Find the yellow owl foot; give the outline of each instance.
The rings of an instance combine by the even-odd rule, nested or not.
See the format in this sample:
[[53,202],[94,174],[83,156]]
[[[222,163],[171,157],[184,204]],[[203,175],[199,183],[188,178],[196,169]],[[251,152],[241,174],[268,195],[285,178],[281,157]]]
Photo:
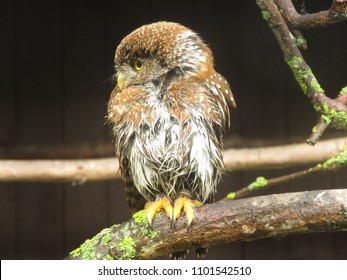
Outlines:
[[161,209],[165,210],[165,212],[168,218],[172,221],[173,215],[172,217],[173,209],[173,208],[169,199],[165,196],[160,196],[162,197],[158,197],[156,201],[152,202],[148,202],[145,204],[145,208],[147,211],[147,218],[150,225],[152,226],[152,223],[156,213],[160,211]]
[[187,230],[189,229],[195,217],[194,215],[194,211],[193,207],[199,206],[203,204],[202,203],[196,200],[192,200],[186,195],[180,195],[175,201],[173,211],[173,224],[180,217],[182,209],[186,214],[187,226]]

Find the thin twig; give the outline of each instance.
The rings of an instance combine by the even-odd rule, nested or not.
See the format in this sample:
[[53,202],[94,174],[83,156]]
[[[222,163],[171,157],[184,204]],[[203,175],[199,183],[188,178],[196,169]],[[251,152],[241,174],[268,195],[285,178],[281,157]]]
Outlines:
[[309,145],[314,146],[318,141],[323,134],[326,129],[328,128],[328,124],[327,123],[321,115],[318,120],[317,125],[312,129],[312,133],[309,139],[306,140]]
[[302,171],[295,172],[290,174],[278,177],[272,178],[267,179],[263,177],[259,177],[253,182],[247,186],[235,192],[231,192],[226,196],[230,199],[238,199],[250,196],[256,191],[262,189],[277,185],[282,183],[286,183],[317,173],[325,171],[336,171],[343,167],[347,167],[347,151],[346,146],[338,155],[331,158],[322,163],[318,164],[317,165]]

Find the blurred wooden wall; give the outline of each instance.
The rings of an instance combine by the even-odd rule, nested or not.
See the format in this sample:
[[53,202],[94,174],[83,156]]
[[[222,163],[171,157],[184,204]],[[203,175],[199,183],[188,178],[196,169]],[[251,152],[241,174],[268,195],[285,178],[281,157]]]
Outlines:
[[[144,24],[160,20],[176,21],[186,25],[198,32],[208,42],[215,54],[216,67],[231,83],[238,107],[232,114],[232,129],[229,137],[254,139],[294,139],[304,142],[317,120],[309,102],[301,92],[283,59],[282,54],[272,33],[264,21],[254,0],[225,1],[189,0],[161,1],[157,0],[135,1],[89,0],[85,1],[4,0],[0,5],[1,54],[0,71],[0,146],[2,150],[26,146],[59,146],[111,144],[111,133],[105,122],[106,106],[113,83],[111,78],[114,72],[113,64],[114,50],[122,38],[134,29]],[[106,227],[130,218],[121,181],[78,184],[0,184],[0,259],[61,259],[87,239]],[[287,237],[282,240],[269,239],[243,243],[237,243],[211,248],[209,259],[347,259],[347,233],[323,233]],[[332,96],[336,95],[342,87],[347,85],[347,35],[347,21],[327,28],[304,31],[309,48],[304,55],[323,87]],[[331,188],[346,188],[347,173],[345,168],[334,174],[323,174],[293,183],[271,189],[266,193]],[[231,173],[225,176],[219,189],[218,198],[251,182],[258,176],[279,176],[298,169],[273,170]],[[329,8],[331,1],[307,1],[305,6],[309,13]],[[337,134],[332,130],[328,130],[326,137]]]

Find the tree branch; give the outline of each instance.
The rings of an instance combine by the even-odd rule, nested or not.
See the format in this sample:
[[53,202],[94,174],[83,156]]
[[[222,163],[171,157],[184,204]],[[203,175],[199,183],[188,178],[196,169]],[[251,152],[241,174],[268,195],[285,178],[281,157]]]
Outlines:
[[253,182],[247,186],[235,192],[230,192],[227,197],[230,199],[238,199],[250,196],[256,191],[262,189],[284,183],[286,183],[311,175],[321,172],[328,171],[336,171],[343,167],[347,167],[347,145],[337,156],[330,158],[324,162],[312,167],[305,170],[300,171],[289,174],[283,176],[272,178],[267,179],[263,177],[259,177]]
[[113,158],[96,159],[76,160],[0,160],[0,182],[37,182],[35,183],[51,182],[55,183],[62,182],[71,182],[74,184],[82,184],[88,181],[110,180],[113,179],[120,178],[120,174],[118,172],[119,164],[115,157]]
[[286,21],[292,28],[297,29],[307,29],[315,27],[323,27],[343,21],[347,19],[347,9],[346,4],[347,0],[334,0],[329,10],[311,14],[302,15],[297,12],[291,0],[275,0],[276,4],[281,8],[281,11]]
[[[0,182],[64,182],[83,183],[87,181],[108,180],[120,178],[118,171],[118,161],[114,158],[91,159],[81,160],[0,160]],[[305,164],[321,162],[338,154],[344,146],[347,140],[346,138],[338,138],[336,139],[323,141],[313,148],[305,144],[295,144],[272,147],[259,148],[229,149],[223,152],[223,156],[225,164],[227,170],[238,171],[236,170],[269,169],[275,169]]]
[[[87,143],[83,143],[76,145],[43,145],[37,146],[33,145],[19,146],[0,146],[0,159],[56,159],[85,159],[102,158],[113,157],[115,154],[115,149],[111,139],[109,142]],[[232,148],[234,149],[239,148],[248,148],[277,146],[284,145],[289,145],[287,144],[302,142],[302,137],[278,138],[274,139],[266,138],[245,138],[234,135],[231,137],[223,139],[224,141],[223,145],[225,150]]]
[[88,240],[77,249],[69,253],[68,259],[152,259],[186,249],[191,249],[202,246],[207,247],[237,241],[250,241],[265,238],[287,236],[293,234],[320,232],[347,231],[347,188],[338,190],[325,190],[280,194],[235,200],[225,199],[215,203],[195,208],[196,219],[187,233],[184,216],[177,221],[176,228],[172,228],[168,219],[165,215],[160,215],[154,220],[153,229],[148,225],[145,210],[136,213],[132,219],[120,225],[115,225],[102,231],[94,237]]
[[[288,1],[276,1],[280,4],[278,8],[273,0],[256,0],[257,3],[262,12],[263,17],[267,22],[272,30],[280,46],[286,60],[303,92],[309,99],[313,105],[314,109],[320,114],[319,129],[315,128],[308,142],[315,145],[314,141],[319,139],[321,135],[329,125],[339,129],[347,129],[347,87],[343,88],[337,98],[333,99],[326,96],[324,91],[318,82],[312,71],[304,59],[297,45],[301,45],[294,36],[283,17],[281,11],[285,14],[290,14],[292,10]],[[320,123],[323,119],[325,123]],[[285,6],[280,6],[281,4]]]

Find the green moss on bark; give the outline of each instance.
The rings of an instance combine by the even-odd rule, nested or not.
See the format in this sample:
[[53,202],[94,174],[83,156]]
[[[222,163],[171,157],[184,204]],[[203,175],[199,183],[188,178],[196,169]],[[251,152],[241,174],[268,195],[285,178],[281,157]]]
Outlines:
[[248,189],[252,191],[256,190],[260,188],[266,187],[268,183],[268,180],[266,178],[262,177],[258,177],[254,182],[247,186]]
[[123,253],[121,258],[119,259],[124,260],[131,260],[136,258],[136,244],[130,236],[125,236],[121,242],[119,244],[119,248]]

